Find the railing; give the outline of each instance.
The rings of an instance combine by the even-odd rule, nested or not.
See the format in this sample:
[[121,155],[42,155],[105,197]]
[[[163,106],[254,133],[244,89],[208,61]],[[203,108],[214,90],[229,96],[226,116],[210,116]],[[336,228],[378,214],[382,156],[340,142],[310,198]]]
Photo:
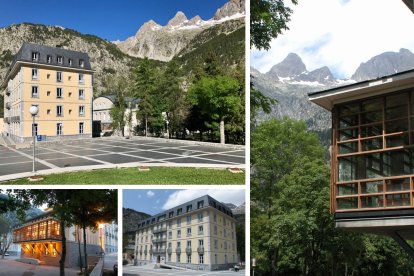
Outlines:
[[172,254],[172,248],[167,248],[167,252],[168,254]]
[[144,252],[145,256],[148,252],[147,249],[145,249]]
[[186,254],[189,255],[192,253],[192,249],[188,247],[186,249]]
[[197,252],[200,254],[204,254],[204,246],[200,246],[197,248]]
[[154,234],[158,233],[165,232],[167,231],[167,227],[163,227],[159,228],[154,228],[153,231]]
[[181,249],[179,246],[177,249],[176,247],[176,252],[177,254],[181,254]]
[[10,121],[13,122],[20,122],[20,116],[15,116],[11,117]]
[[9,102],[8,101],[5,105],[6,108],[9,109],[11,108],[11,103]]
[[6,123],[10,123],[11,121],[11,117],[4,117],[3,121]]
[[167,240],[167,238],[165,237],[161,237],[163,238],[153,238],[152,241],[153,243],[157,243],[166,242]]
[[17,243],[22,242],[42,240],[61,240],[61,236],[59,235],[47,235],[43,236],[33,235],[28,235],[24,237],[22,237],[18,235],[14,235],[13,242]]
[[156,254],[165,254],[166,253],[166,249],[165,248],[163,249],[154,249],[153,253]]

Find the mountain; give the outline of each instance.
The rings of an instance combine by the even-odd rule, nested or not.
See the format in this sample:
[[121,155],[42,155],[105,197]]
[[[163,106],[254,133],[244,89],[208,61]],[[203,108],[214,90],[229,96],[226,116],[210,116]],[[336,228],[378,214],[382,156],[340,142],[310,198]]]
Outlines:
[[414,54],[406,49],[402,49],[398,52],[386,52],[372,58],[366,62],[360,65],[350,79],[343,80],[336,79],[332,74],[329,68],[325,66],[309,72],[302,60],[297,54],[291,53],[281,62],[273,66],[269,72],[263,74],[254,68],[251,68],[251,79],[255,87],[265,95],[278,101],[272,108],[272,112],[269,114],[262,113],[258,115],[258,121],[268,119],[274,117],[279,118],[286,116],[300,120],[304,120],[307,124],[309,129],[317,132],[320,136],[322,141],[325,145],[329,145],[330,141],[330,130],[331,126],[330,113],[324,109],[310,102],[307,95],[309,92],[322,91],[331,88],[388,75],[394,74],[398,72],[414,69]]
[[163,61],[169,61],[190,44],[197,35],[217,25],[223,25],[232,24],[228,22],[242,18],[244,24],[244,0],[231,0],[216,11],[214,18],[204,21],[198,15],[189,20],[184,13],[180,11],[170,20],[166,26],[162,26],[151,20],[140,27],[134,36],[128,38],[124,41],[120,41],[114,42],[121,51],[131,56],[143,58],[147,57],[151,59]]
[[123,208],[123,217],[122,221],[123,225],[123,233],[129,232],[137,230],[137,225],[138,221],[145,219],[152,216],[145,213],[139,212],[129,208]]
[[361,63],[351,78],[357,82],[376,78],[397,73],[402,71],[406,71],[414,68],[414,54],[408,50],[403,48],[398,52],[386,52],[376,56],[372,58],[365,63]]
[[109,75],[116,73],[124,75],[127,75],[138,59],[123,53],[112,43],[93,35],[82,34],[77,31],[56,26],[49,26],[37,24],[23,23],[0,28],[0,78],[2,82],[14,56],[20,48],[23,42],[29,42],[36,43],[48,46],[54,46],[59,45],[66,49],[85,52],[89,55],[94,72],[94,84],[95,94],[102,91],[104,78]]

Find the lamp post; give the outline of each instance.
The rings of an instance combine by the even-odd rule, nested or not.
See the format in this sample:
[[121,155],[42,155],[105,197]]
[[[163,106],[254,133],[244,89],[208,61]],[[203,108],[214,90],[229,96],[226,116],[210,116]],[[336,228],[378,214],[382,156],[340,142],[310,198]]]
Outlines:
[[30,114],[31,113],[33,120],[32,128],[33,144],[33,174],[35,171],[35,137],[36,139],[35,130],[35,117],[38,113],[39,109],[37,106],[33,105],[32,105],[29,110]]
[[256,259],[254,258],[252,258],[251,265],[253,269],[253,276],[254,276],[254,270],[256,266]]

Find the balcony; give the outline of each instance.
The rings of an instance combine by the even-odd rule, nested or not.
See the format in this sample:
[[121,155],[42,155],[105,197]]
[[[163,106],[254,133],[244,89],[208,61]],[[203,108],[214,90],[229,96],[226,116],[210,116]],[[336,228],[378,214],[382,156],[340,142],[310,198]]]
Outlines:
[[163,238],[156,238],[152,239],[153,244],[154,243],[158,243],[165,242],[167,241],[167,238],[165,237],[161,237]]
[[10,123],[11,121],[11,117],[4,117],[4,119],[3,119],[5,123]]
[[181,254],[181,249],[179,246],[177,249],[176,247],[176,252],[177,254]]
[[145,256],[146,255],[147,255],[148,252],[146,248],[144,251]]
[[[142,254],[143,251],[141,250],[143,249],[139,250],[139,254]],[[146,253],[145,252],[145,254],[146,254]]]
[[164,248],[158,248],[160,249],[155,249],[154,252],[154,254],[165,254],[166,253],[166,249]]
[[154,234],[165,232],[167,231],[167,227],[162,227],[160,228],[154,228],[153,231]]
[[187,255],[191,255],[192,251],[191,247],[187,247],[186,249],[186,253]]
[[149,254],[153,254],[153,249],[149,249]]
[[10,109],[11,107],[11,103],[9,102],[8,101],[5,105],[6,109]]
[[200,246],[197,248],[197,252],[200,254],[204,254],[204,246]]
[[169,255],[172,254],[172,248],[167,248],[167,252]]
[[8,96],[10,96],[11,92],[10,89],[6,89],[5,94]]
[[12,116],[14,117],[10,117],[10,121],[13,122],[20,122],[20,116]]

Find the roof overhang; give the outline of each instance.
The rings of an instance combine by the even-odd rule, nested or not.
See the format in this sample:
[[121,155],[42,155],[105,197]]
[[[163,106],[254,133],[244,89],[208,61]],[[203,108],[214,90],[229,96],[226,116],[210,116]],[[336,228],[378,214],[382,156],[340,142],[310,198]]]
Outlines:
[[410,10],[414,13],[414,0],[403,0],[403,1]]
[[378,96],[384,94],[414,87],[414,70],[411,70],[398,73],[393,75],[381,77],[374,80],[365,81],[344,86],[317,92],[309,93],[309,100],[322,107],[328,110],[331,110],[335,104],[344,103],[356,100],[358,100],[374,96]]

